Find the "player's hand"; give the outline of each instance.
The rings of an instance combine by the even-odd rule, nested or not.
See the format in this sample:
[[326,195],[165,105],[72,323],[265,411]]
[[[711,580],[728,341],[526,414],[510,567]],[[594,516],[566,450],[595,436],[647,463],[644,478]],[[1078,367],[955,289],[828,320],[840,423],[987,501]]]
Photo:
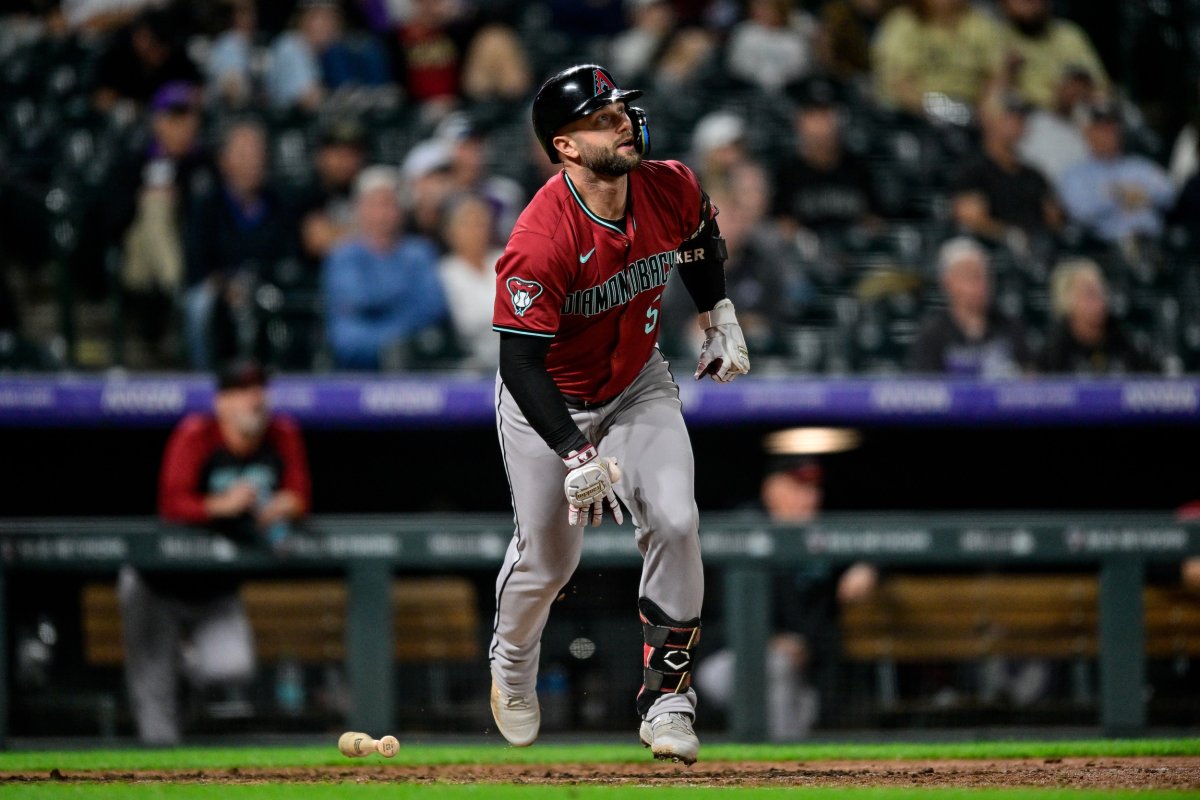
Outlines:
[[589,446],[568,456],[564,461],[569,470],[564,481],[564,491],[569,505],[568,522],[572,527],[589,524],[589,513],[591,525],[599,525],[603,516],[604,505],[607,503],[617,524],[623,524],[623,514],[612,487],[620,478],[621,473],[615,459],[597,456],[594,446]]
[[717,303],[711,311],[699,314],[699,323],[706,336],[694,377],[697,381],[710,374],[717,382],[729,382],[739,375],[749,373],[750,363],[743,332],[737,320],[733,304],[726,298]]
[[230,486],[223,492],[210,496],[207,504],[210,516],[217,518],[227,518],[238,517],[246,513],[257,504],[257,491],[254,485],[247,481],[240,481]]

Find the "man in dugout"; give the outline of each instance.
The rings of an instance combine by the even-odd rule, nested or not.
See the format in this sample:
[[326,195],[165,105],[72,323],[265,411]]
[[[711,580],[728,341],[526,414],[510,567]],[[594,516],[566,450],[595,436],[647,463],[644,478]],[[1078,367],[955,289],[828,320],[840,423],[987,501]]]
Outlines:
[[[196,526],[249,547],[281,544],[289,526],[307,513],[311,504],[311,483],[306,453],[297,425],[289,419],[271,412],[267,403],[265,371],[253,361],[237,361],[219,371],[213,412],[191,414],[180,422],[169,439],[162,464],[159,485],[159,513],[164,522]],[[149,571],[126,565],[120,573],[118,589],[123,625],[126,677],[138,734],[144,744],[169,746],[180,742],[181,729],[178,690],[181,675],[198,688],[244,684],[254,676],[253,635],[239,596],[237,575],[197,571]]]

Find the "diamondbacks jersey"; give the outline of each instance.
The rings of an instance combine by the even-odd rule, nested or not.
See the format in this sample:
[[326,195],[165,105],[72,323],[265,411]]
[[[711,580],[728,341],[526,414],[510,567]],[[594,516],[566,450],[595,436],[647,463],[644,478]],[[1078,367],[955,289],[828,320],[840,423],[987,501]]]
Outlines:
[[590,212],[565,171],[553,177],[537,193],[518,220],[497,268],[497,285],[493,324],[494,331],[552,338],[546,361],[547,370],[563,395],[594,403],[608,401],[629,386],[647,361],[658,339],[661,299],[671,272],[680,259],[679,246],[696,232],[700,222],[701,192],[697,178],[685,165],[675,161],[645,161],[629,174],[629,192],[624,229]]

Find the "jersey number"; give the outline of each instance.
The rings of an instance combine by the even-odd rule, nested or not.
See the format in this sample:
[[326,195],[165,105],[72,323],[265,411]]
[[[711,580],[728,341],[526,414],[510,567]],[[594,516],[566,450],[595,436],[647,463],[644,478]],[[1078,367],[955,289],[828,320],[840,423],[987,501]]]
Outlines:
[[659,309],[651,306],[646,312],[646,316],[650,321],[645,325],[644,330],[646,334],[652,333],[656,326],[658,321]]

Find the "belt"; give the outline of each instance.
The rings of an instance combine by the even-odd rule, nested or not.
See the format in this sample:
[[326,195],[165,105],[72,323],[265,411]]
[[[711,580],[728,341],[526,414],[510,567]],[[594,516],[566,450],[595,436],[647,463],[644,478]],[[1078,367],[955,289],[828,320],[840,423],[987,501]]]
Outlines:
[[619,394],[602,401],[590,401],[580,398],[562,394],[563,399],[565,403],[569,408],[577,410],[592,410],[600,408],[607,405],[617,398]]

